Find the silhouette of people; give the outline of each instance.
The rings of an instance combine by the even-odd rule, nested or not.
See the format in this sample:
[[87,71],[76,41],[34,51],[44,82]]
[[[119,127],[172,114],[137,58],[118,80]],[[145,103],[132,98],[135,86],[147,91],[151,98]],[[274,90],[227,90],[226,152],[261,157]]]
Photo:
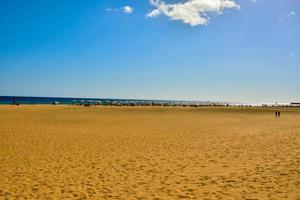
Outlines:
[[281,113],[279,112],[281,111],[275,111],[275,118],[280,118]]

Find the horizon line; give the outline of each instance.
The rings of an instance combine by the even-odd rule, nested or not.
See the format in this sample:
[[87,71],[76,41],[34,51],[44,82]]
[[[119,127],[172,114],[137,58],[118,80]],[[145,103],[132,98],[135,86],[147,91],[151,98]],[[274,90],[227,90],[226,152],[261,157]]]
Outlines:
[[34,96],[24,95],[0,95],[0,99],[2,97],[21,98],[56,98],[75,99],[93,99],[112,100],[122,100],[141,101],[157,101],[184,102],[202,102],[221,103],[233,103],[257,105],[268,104],[286,104],[297,103],[293,101],[287,102],[262,102],[256,101],[258,102],[237,101],[229,101],[209,100],[186,100],[166,99],[156,99],[136,98],[113,98],[93,97],[80,97],[60,96],[40,96],[32,95]]

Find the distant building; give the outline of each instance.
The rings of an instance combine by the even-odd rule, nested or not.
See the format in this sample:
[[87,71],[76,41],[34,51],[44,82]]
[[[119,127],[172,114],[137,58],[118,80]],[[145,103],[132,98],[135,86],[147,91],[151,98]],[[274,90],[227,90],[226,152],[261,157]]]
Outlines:
[[290,103],[291,106],[296,107],[300,107],[300,103]]

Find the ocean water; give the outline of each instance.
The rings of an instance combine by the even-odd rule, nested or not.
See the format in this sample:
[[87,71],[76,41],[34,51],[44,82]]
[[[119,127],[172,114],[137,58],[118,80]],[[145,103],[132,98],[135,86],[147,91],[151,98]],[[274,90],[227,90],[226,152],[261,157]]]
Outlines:
[[207,101],[196,101],[198,102],[192,101],[179,101],[157,100],[151,100],[129,99],[113,99],[91,98],[75,98],[53,97],[32,97],[12,96],[0,96],[0,104],[51,104],[55,102],[57,102],[60,104],[85,104],[90,103],[101,102],[101,104],[107,105],[113,103],[135,103],[139,104],[146,103],[166,104],[164,103],[171,104],[200,104],[204,105],[207,104]]
[[22,104],[51,104],[54,102],[59,102],[59,104],[77,104],[79,103],[84,104],[84,103],[100,101],[104,104],[108,104],[112,102],[139,102],[143,101],[143,102],[148,101],[150,100],[140,100],[120,99],[110,99],[90,98],[79,98],[51,97],[31,97],[13,96],[0,96],[0,104],[17,104],[15,103]]
[[175,104],[186,105],[209,105],[213,104],[218,105],[236,105],[234,106],[241,105],[246,105],[257,106],[257,103],[252,103],[230,102],[207,101],[189,101],[167,100],[154,100],[132,99],[120,99],[98,98],[81,98],[59,97],[35,97],[25,96],[27,97],[21,96],[0,96],[0,105],[7,104],[26,104],[30,105],[35,104],[52,104],[57,101],[60,104],[66,104],[64,105],[73,104],[94,104],[97,102],[106,105],[114,104],[115,105],[121,104],[125,105],[136,104],[142,104],[147,105],[151,104],[162,105],[167,104],[171,105]]

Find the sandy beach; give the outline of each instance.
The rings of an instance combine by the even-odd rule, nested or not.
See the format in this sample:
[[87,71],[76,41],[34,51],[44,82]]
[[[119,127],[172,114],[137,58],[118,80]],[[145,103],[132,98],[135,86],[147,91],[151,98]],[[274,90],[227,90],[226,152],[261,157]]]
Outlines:
[[263,199],[300,199],[300,108],[281,108],[281,119],[274,118],[274,108],[218,108],[126,107],[88,107],[40,105],[30,106],[0,106],[0,199],[154,199]]

